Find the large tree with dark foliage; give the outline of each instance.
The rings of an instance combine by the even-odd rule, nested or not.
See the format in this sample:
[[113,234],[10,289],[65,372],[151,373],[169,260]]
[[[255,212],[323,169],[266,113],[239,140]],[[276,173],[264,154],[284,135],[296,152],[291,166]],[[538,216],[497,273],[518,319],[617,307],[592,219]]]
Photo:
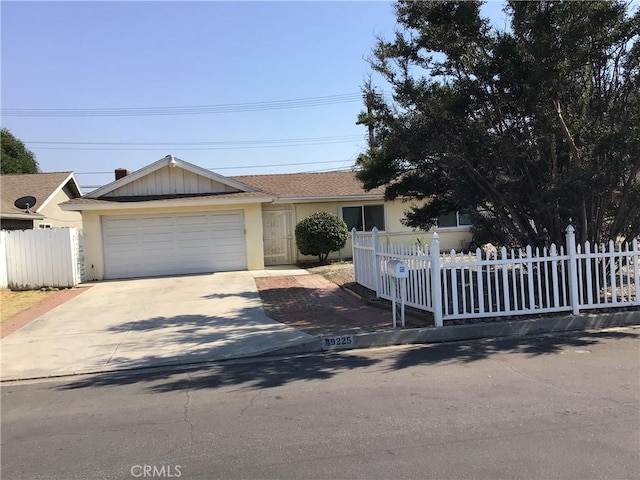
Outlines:
[[12,174],[35,173],[39,173],[39,167],[35,156],[31,151],[27,149],[23,142],[15,137],[7,128],[0,128],[0,145],[1,149],[0,166],[0,170],[2,174]]
[[579,242],[636,237],[640,232],[640,11],[633,13],[625,2],[509,2],[504,6],[511,28],[497,29],[481,14],[479,2],[428,2],[400,1],[396,6],[398,29],[393,40],[378,39],[370,63],[392,88],[392,99],[368,84],[364,87],[368,109],[357,121],[369,128],[371,139],[368,151],[359,157],[359,176],[367,189],[385,185],[387,199],[402,197],[432,200],[407,212],[406,224],[428,229],[439,215],[456,210],[472,215],[476,240],[510,245],[562,243],[565,227],[572,221]]

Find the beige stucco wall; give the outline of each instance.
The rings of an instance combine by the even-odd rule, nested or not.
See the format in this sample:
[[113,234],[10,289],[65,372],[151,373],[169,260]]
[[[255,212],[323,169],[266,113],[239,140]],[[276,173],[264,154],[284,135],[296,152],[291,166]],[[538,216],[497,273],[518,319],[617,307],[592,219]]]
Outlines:
[[34,221],[34,228],[39,228],[39,224],[49,224],[53,227],[74,227],[79,229],[83,229],[82,215],[78,212],[68,211],[62,210],[59,206],[59,204],[70,200],[70,196],[62,189],[39,211],[45,218],[42,220],[38,220]]
[[[402,224],[405,212],[418,203],[414,201],[405,202],[400,200],[385,203],[385,220],[386,230],[380,233],[381,241],[389,243],[411,244],[419,242],[430,243],[433,230],[426,232],[408,227]],[[324,211],[341,216],[341,207],[353,205],[380,205],[382,200],[372,201],[309,203],[294,204],[294,225],[313,213]],[[443,228],[438,230],[439,241],[441,250],[464,249],[471,240],[471,234],[468,227],[460,228]],[[352,248],[351,239],[349,239],[346,246],[341,251],[332,253],[329,258],[333,259],[352,258]],[[302,255],[298,252],[298,261],[314,261],[316,257]]]
[[264,269],[263,252],[263,238],[261,204],[243,204],[239,205],[229,205],[216,207],[210,206],[205,207],[201,206],[192,207],[128,209],[100,210],[85,210],[82,215],[84,230],[84,250],[86,262],[87,280],[104,280],[104,260],[102,240],[102,217],[109,215],[130,215],[151,214],[211,212],[225,210],[242,210],[244,214],[246,251],[247,255],[247,266],[249,270],[259,270]]

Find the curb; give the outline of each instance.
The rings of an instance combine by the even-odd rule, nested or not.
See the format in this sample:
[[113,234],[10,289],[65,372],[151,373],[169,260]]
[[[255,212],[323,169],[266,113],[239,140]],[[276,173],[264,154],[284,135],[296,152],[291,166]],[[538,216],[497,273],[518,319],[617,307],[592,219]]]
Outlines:
[[[640,311],[627,311],[623,312],[596,314],[583,314],[575,316],[551,317],[532,319],[440,327],[412,328],[357,334],[343,334],[316,337],[298,344],[261,352],[246,356],[209,360],[205,359],[186,362],[176,362],[140,367],[112,369],[51,375],[0,379],[1,384],[38,380],[42,380],[96,374],[129,374],[150,369],[180,368],[189,368],[199,365],[214,365],[218,363],[232,361],[251,361],[252,359],[323,353],[327,352],[399,345],[428,344],[508,337],[520,337],[556,333],[583,331],[630,326],[640,326]],[[340,345],[327,348],[322,348],[327,339],[341,340]]]
[[[398,345],[438,343],[488,338],[519,337],[531,335],[579,331],[640,325],[640,311],[630,311],[602,314],[586,314],[557,317],[548,317],[533,319],[449,326],[391,330],[387,331],[357,334],[333,335],[322,336],[301,344],[270,351],[264,354],[269,356],[317,353],[327,351],[357,349]],[[341,339],[340,345],[330,346],[327,339],[337,339]]]

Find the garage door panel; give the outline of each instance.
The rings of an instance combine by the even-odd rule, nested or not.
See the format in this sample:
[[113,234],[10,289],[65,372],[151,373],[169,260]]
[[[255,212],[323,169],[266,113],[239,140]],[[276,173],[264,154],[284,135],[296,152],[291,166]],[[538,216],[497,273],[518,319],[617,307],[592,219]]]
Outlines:
[[217,228],[211,232],[212,237],[221,239],[228,238],[232,235],[237,236],[244,235],[244,230],[236,228],[219,229]]
[[164,214],[109,217],[103,217],[103,237],[106,278],[121,278],[221,271],[246,269],[246,258],[243,214],[240,210],[230,212],[168,215]]
[[104,225],[108,226],[110,229],[114,229],[118,228],[127,229],[134,227],[138,224],[137,220],[129,218],[110,218],[106,217],[104,221]]
[[134,233],[124,234],[126,233],[118,233],[116,234],[112,234],[110,241],[113,245],[130,245],[132,241],[136,241],[138,235]]
[[190,242],[199,242],[211,240],[212,236],[211,232],[205,230],[202,231],[195,231],[185,232],[180,235],[179,239],[180,245],[183,245]]
[[168,231],[149,231],[141,230],[142,241],[161,241],[165,242],[169,241],[173,241],[175,237],[175,233]]
[[166,228],[167,225],[171,225],[175,223],[172,216],[161,216],[159,217],[151,217],[141,218],[140,225],[145,228],[152,228],[157,227],[162,229]]
[[176,225],[180,226],[199,225],[208,225],[210,222],[208,216],[202,215],[196,215],[198,216],[186,217],[176,217],[175,220]]

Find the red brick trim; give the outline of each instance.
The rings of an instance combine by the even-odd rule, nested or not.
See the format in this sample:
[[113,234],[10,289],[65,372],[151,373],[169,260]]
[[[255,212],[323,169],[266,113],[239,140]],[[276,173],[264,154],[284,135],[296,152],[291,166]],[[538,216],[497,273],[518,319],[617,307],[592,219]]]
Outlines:
[[35,305],[11,317],[0,324],[0,338],[4,338],[14,332],[53,309],[62,304],[77,296],[91,287],[81,287],[58,291],[44,299]]

